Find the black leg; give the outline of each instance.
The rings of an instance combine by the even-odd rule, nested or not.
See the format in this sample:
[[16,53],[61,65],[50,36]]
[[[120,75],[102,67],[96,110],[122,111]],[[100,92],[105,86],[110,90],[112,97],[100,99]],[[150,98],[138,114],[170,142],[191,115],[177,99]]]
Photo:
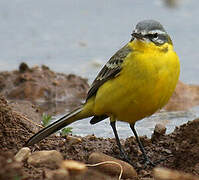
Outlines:
[[116,124],[115,126],[116,122],[117,121],[113,121],[111,122],[110,123],[110,124],[113,130],[116,140],[116,142],[120,151],[120,153],[121,159],[122,159],[131,164],[132,164],[125,153],[123,148],[122,147],[121,143],[120,142],[118,134],[116,128]]
[[130,126],[136,138],[136,140],[142,153],[144,157],[145,163],[149,164],[153,166],[156,166],[154,164],[149,158],[146,154],[145,150],[138,136],[134,126],[136,125],[134,124],[130,124]]

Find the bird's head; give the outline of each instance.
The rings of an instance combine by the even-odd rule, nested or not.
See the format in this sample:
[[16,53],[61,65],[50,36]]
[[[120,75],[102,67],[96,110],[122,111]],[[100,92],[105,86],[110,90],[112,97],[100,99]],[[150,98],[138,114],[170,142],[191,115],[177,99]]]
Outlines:
[[132,34],[132,38],[130,42],[137,41],[141,42],[143,44],[147,45],[147,44],[151,46],[159,46],[159,47],[167,43],[168,44],[172,45],[172,42],[169,35],[168,34],[165,30],[163,26],[158,22],[154,20],[142,20],[144,21],[140,21],[136,26]]

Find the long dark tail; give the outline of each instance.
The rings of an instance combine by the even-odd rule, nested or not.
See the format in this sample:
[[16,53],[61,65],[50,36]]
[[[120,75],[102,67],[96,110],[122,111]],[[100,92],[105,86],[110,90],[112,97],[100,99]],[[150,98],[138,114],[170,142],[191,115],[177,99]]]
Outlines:
[[83,106],[78,108],[66,115],[62,117],[55,122],[44,128],[34,135],[26,142],[25,146],[30,146],[35,144],[36,143],[37,143],[48,136],[55,132],[72,123],[80,119],[82,119],[86,117],[81,113],[83,109]]

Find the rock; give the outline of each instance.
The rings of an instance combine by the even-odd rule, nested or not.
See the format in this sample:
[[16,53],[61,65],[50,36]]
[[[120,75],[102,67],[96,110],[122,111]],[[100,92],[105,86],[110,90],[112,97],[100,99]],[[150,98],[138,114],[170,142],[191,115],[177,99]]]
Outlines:
[[151,138],[152,141],[156,140],[160,140],[158,139],[163,135],[165,135],[166,131],[166,127],[164,125],[160,124],[156,124],[154,131]]
[[59,81],[55,80],[51,82],[53,83],[52,84],[55,86],[59,86],[60,85]]
[[143,169],[139,171],[139,176],[140,174],[144,177],[150,176],[150,172],[147,171]]
[[151,140],[154,141],[156,139],[160,139],[158,138],[166,133],[166,127],[164,125],[160,124],[156,124],[154,131],[152,135]]
[[34,152],[30,155],[28,159],[28,163],[36,167],[46,167],[51,169],[55,169],[55,168],[59,167],[63,159],[63,158],[60,152],[59,152],[55,150],[46,151],[44,150],[45,151],[40,151]]
[[14,157],[17,162],[21,162],[25,160],[31,155],[30,148],[26,147],[25,147],[21,149],[20,149],[16,155],[14,156],[16,157]]
[[157,180],[199,180],[199,177],[195,176],[191,174],[186,173],[177,171],[176,170],[172,170],[164,168],[155,168],[153,174],[154,172],[154,179]]
[[69,171],[70,175],[77,175],[84,174],[87,170],[87,168],[85,164],[72,160],[65,160],[61,163],[60,167],[61,169],[65,169]]
[[83,141],[79,138],[72,136],[68,136],[70,135],[66,136],[67,144],[71,145],[80,143],[81,142]]
[[[96,153],[92,153],[89,157],[88,162],[92,164],[103,163],[105,164],[103,164],[94,166],[95,168],[96,169],[107,174],[114,176],[119,176],[121,172],[121,168],[122,167],[123,172],[122,173],[122,178],[133,178],[137,177],[137,174],[134,168],[129,164],[125,162],[114,158],[109,156],[102,153],[100,153],[94,152]],[[112,160],[112,164],[111,162]],[[121,165],[121,167],[119,166]]]
[[70,178],[69,179],[69,175],[68,171],[67,171],[63,169],[57,169],[59,170],[54,170],[52,177],[52,180],[69,180]]
[[154,131],[154,134],[164,135],[166,132],[166,127],[164,125],[160,124],[156,124]]
[[[21,177],[23,176],[23,172],[22,168],[23,166],[22,164],[24,163],[16,162],[15,160],[12,153],[8,151],[1,151],[0,149],[0,179],[3,180],[15,180],[22,179]],[[21,178],[18,178],[19,177]]]
[[69,174],[67,170],[63,169],[59,169],[53,170],[46,169],[44,172],[44,176],[48,179],[46,180],[70,180]]
[[29,68],[27,64],[23,62],[21,64],[20,62],[19,68],[19,72],[22,73],[23,73],[29,70]]
[[98,171],[90,168],[88,168],[88,170],[85,174],[81,176],[81,178],[78,177],[80,176],[71,176],[71,180],[119,180],[117,176],[115,177],[113,177],[104,173]]

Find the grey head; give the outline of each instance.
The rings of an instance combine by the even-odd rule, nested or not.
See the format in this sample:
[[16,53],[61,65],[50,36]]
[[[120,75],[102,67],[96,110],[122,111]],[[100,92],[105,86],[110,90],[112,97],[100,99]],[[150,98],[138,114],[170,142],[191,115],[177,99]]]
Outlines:
[[167,42],[171,44],[172,44],[171,40],[169,36],[162,25],[157,21],[153,20],[142,20],[144,21],[140,21],[136,26],[135,29],[132,34],[133,38],[132,40],[134,40],[134,38],[149,42],[149,41],[152,42],[157,45],[161,45]]

